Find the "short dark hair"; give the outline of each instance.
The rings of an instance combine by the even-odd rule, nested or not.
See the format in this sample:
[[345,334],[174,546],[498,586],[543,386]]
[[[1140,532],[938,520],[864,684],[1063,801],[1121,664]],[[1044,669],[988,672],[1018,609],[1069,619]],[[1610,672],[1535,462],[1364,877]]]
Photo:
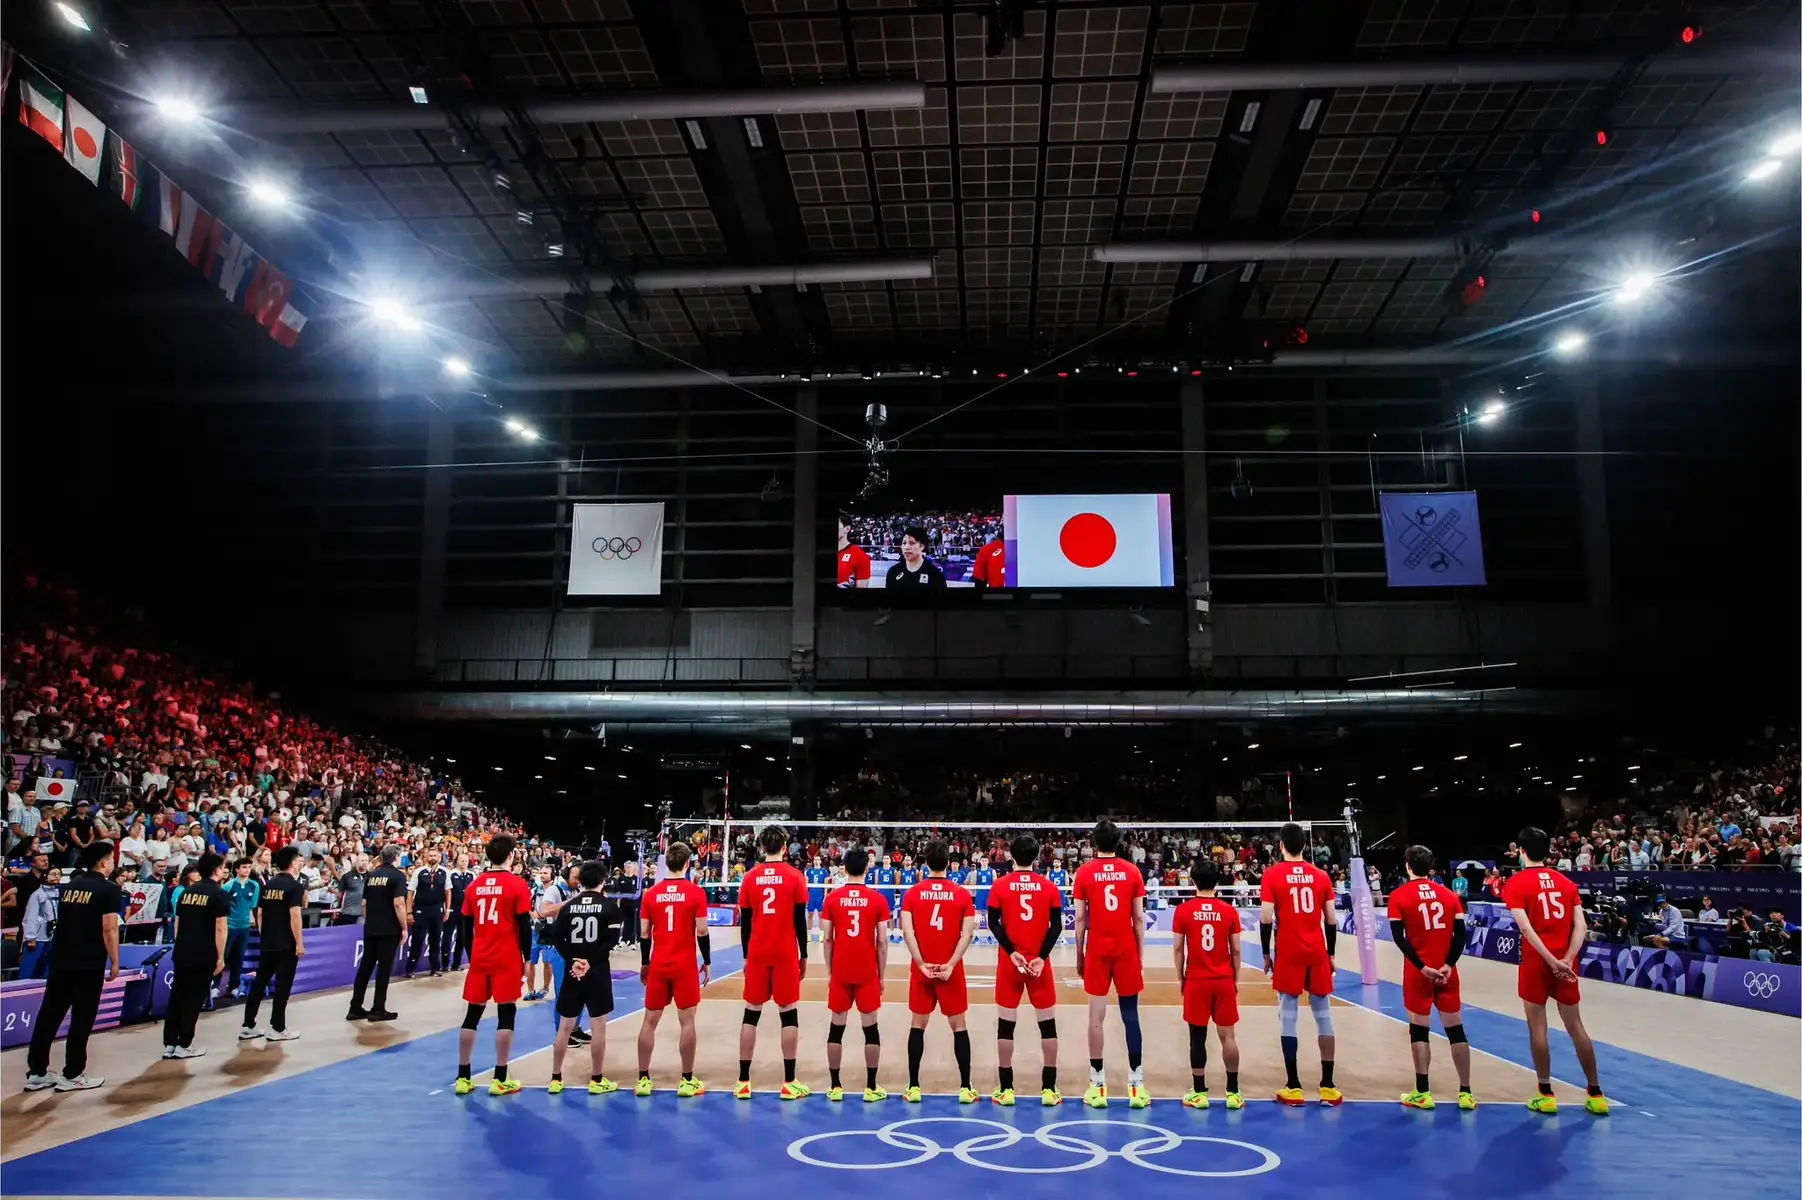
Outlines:
[[383,847],[380,852],[380,860],[383,865],[392,865],[397,864],[403,853],[402,847],[398,844],[390,844]]
[[1519,831],[1516,841],[1525,856],[1537,862],[1545,862],[1549,854],[1550,839],[1546,831],[1536,826],[1529,826]]
[[1280,832],[1280,840],[1283,850],[1288,853],[1301,854],[1306,844],[1306,832],[1300,824],[1294,822],[1290,822],[1283,825]]
[[944,841],[935,839],[926,846],[923,857],[926,866],[935,873],[942,873],[947,870],[949,862],[949,847]]
[[861,846],[854,846],[845,852],[843,860],[844,866],[849,876],[863,876],[868,870],[870,857],[869,852]]
[[773,855],[786,852],[789,840],[787,831],[780,825],[772,825],[765,828],[759,836],[759,847],[765,855]]
[[902,535],[903,539],[912,538],[923,546],[928,539],[924,529],[917,525],[909,525],[904,528]]
[[78,859],[81,870],[92,870],[101,862],[115,854],[115,844],[108,840],[98,840],[83,848]]
[[511,835],[499,834],[490,839],[485,850],[486,859],[494,867],[504,867],[515,851],[516,841]]
[[299,850],[291,844],[283,847],[275,852],[272,857],[272,865],[279,871],[287,871],[299,855]]
[[1427,877],[1435,866],[1435,854],[1427,847],[1418,844],[1409,847],[1405,852],[1404,859],[1407,868],[1414,876]]
[[1010,854],[1015,864],[1024,869],[1030,867],[1039,858],[1040,848],[1038,840],[1030,833],[1023,833],[1014,838],[1009,847]]
[[580,864],[577,873],[580,886],[585,890],[595,890],[601,886],[604,876],[603,868],[600,863],[593,861],[588,861]]
[[1220,872],[1212,858],[1200,857],[1192,864],[1190,875],[1195,887],[1202,891],[1211,890],[1217,886]]
[[1090,839],[1095,849],[1102,854],[1113,854],[1118,851],[1121,840],[1120,830],[1110,819],[1102,818],[1092,829]]
[[214,852],[206,852],[198,859],[196,867],[202,880],[209,879],[225,864],[222,856]]
[[691,848],[686,842],[678,840],[671,843],[665,852],[665,861],[667,870],[673,874],[680,874],[685,868],[692,854]]

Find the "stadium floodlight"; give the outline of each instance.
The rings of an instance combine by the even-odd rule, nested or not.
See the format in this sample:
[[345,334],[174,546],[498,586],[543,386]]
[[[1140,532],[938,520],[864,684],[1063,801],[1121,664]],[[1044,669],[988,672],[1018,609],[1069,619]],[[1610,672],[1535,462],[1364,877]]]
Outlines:
[[413,332],[423,328],[423,324],[419,318],[411,314],[401,302],[392,298],[383,297],[377,299],[370,304],[370,311],[375,320],[382,324],[402,331]]
[[1505,411],[1506,407],[1502,401],[1496,400],[1488,403],[1476,417],[1477,423],[1485,425],[1492,425],[1499,421]]
[[1615,297],[1618,302],[1626,304],[1633,304],[1644,298],[1655,286],[1656,277],[1651,271],[1637,271],[1630,274],[1624,279],[1616,290]]
[[519,434],[527,428],[525,424],[516,418],[509,418],[504,421],[504,425],[507,430],[516,434]]
[[199,121],[202,115],[198,106],[188,99],[178,96],[166,96],[156,99],[156,107],[163,117],[178,123],[189,124]]
[[1747,182],[1756,182],[1772,176],[1782,168],[1783,162],[1780,158],[1770,157],[1761,161],[1748,170],[1744,177]]
[[1768,154],[1773,157],[1781,158],[1802,149],[1802,131],[1793,131],[1780,138],[1769,147]]
[[1559,336],[1553,343],[1553,350],[1562,357],[1573,357],[1583,352],[1587,345],[1587,336],[1579,331],[1569,331]]
[[54,8],[67,24],[82,32],[91,32],[92,28],[83,14],[68,4],[59,2],[54,4]]
[[286,190],[272,181],[261,179],[252,181],[248,188],[249,195],[261,206],[273,209],[283,209],[289,204],[290,196]]
[[471,364],[464,358],[454,356],[445,359],[442,364],[445,375],[455,378],[465,378],[471,374]]

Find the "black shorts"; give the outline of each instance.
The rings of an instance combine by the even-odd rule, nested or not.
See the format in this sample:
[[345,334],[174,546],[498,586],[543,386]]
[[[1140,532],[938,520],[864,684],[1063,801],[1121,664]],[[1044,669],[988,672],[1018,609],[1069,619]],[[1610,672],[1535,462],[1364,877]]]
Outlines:
[[591,964],[585,979],[575,979],[566,969],[557,992],[556,1009],[558,1016],[564,1018],[578,1018],[585,1010],[590,1017],[599,1018],[610,1014],[614,1006],[610,970],[606,961]]

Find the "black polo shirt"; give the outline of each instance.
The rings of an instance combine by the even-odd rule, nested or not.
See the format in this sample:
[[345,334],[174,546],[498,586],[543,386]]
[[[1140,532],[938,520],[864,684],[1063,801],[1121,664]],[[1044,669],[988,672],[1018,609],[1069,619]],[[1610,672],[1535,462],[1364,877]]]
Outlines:
[[117,916],[121,911],[123,893],[119,886],[94,872],[78,871],[61,887],[50,964],[51,972],[103,970],[108,962],[103,932],[104,917],[109,913]]
[[185,889],[175,906],[176,928],[173,955],[174,965],[212,968],[221,956],[216,941],[216,920],[230,916],[230,901],[220,884],[210,880],[203,880]]
[[305,909],[305,886],[290,873],[276,873],[264,884],[259,905],[261,916],[260,954],[292,954],[296,948],[290,913],[297,909]]
[[403,930],[394,908],[394,900],[406,897],[408,886],[407,876],[398,867],[383,865],[370,872],[366,879],[363,899],[366,936],[400,936]]

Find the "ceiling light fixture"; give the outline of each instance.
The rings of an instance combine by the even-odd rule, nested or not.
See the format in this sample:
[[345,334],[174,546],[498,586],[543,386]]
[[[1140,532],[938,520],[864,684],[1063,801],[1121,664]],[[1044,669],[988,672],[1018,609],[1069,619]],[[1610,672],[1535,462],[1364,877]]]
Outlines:
[[66,23],[82,32],[92,32],[90,25],[82,14],[68,4],[58,2],[54,6],[58,13]]
[[160,98],[156,101],[157,110],[166,118],[179,123],[191,123],[199,120],[202,114],[195,104],[182,97],[169,96]]

